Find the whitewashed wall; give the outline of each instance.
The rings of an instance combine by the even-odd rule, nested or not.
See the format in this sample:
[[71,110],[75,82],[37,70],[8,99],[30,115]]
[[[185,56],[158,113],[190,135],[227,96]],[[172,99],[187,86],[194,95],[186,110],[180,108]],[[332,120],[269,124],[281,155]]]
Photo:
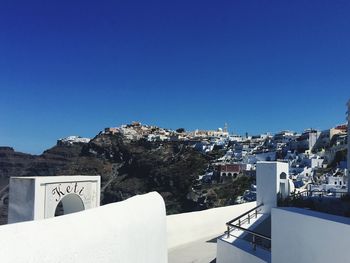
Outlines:
[[239,262],[248,263],[264,263],[271,262],[271,256],[269,251],[257,247],[255,252],[253,250],[251,244],[245,240],[241,240],[237,239],[234,245],[231,244],[219,239],[217,245],[217,255],[216,262],[225,263]]
[[348,250],[350,241],[350,218],[340,217],[308,210],[295,208],[272,209],[272,263],[306,263],[315,262],[319,263],[340,262],[349,262]]
[[85,263],[102,263],[106,262],[131,263],[147,262],[152,263],[167,263],[166,228],[166,221],[164,201],[160,195],[154,192],[145,195],[133,197],[125,201],[107,205],[101,207],[59,217],[48,219],[0,226],[0,263],[44,262]]
[[168,249],[170,249],[197,240],[219,234],[223,234],[226,229],[225,223],[234,218],[255,207],[257,202],[248,203],[212,209],[201,211],[167,216],[167,233]]
[[257,193],[257,203],[259,204],[263,203],[262,212],[265,213],[270,213],[272,207],[277,207],[277,194],[280,190],[280,175],[283,171],[288,176],[289,172],[289,168],[288,163],[278,162],[258,162],[256,169]]

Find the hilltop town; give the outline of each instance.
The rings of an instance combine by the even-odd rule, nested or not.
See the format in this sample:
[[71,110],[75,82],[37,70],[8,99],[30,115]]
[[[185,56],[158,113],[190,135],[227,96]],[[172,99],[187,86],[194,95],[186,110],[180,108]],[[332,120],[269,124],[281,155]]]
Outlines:
[[[346,192],[347,186],[346,165],[347,125],[343,124],[321,131],[309,128],[300,134],[292,131],[281,131],[274,134],[247,135],[243,136],[228,133],[227,123],[223,129],[186,131],[182,128],[175,130],[167,129],[155,126],[145,125],[138,122],[116,127],[105,128],[100,134],[111,135],[122,135],[126,140],[165,143],[180,143],[197,151],[206,156],[211,157],[204,174],[198,174],[197,183],[193,185],[193,194],[203,197],[203,192],[196,191],[206,185],[215,185],[234,181],[240,176],[254,177],[256,162],[261,161],[281,161],[289,163],[291,177],[295,191],[307,189],[318,191],[323,191],[330,196],[335,192]],[[255,188],[254,183],[243,195],[235,198],[235,203],[240,203],[255,200]],[[71,137],[59,140],[57,144],[68,143],[89,143],[89,138]]]
[[[125,200],[137,195],[142,195],[155,190],[164,201],[167,215],[184,217],[184,225],[194,227],[199,223],[189,224],[188,216],[198,213],[185,213],[199,211],[210,227],[213,221],[211,218],[217,210],[210,208],[227,209],[227,220],[242,214],[229,222],[238,221],[238,225],[226,224],[228,231],[213,243],[214,250],[210,252],[212,257],[216,252],[217,262],[224,262],[223,258],[234,258],[234,256],[219,251],[224,246],[233,242],[230,252],[235,251],[235,242],[231,235],[234,231],[251,231],[241,225],[252,227],[258,221],[264,234],[252,231],[253,237],[247,246],[253,254],[264,246],[265,258],[271,257],[271,237],[276,232],[271,232],[271,224],[285,220],[272,221],[268,210],[263,213],[260,207],[268,207],[269,199],[274,200],[274,206],[281,206],[285,209],[299,207],[331,214],[350,217],[348,197],[347,158],[347,125],[343,124],[323,131],[308,129],[299,134],[292,131],[283,131],[273,134],[247,135],[241,136],[230,133],[226,124],[223,129],[186,131],[183,127],[175,130],[133,122],[119,127],[105,128],[93,138],[85,138],[78,136],[71,136],[57,140],[56,145],[39,156],[15,152],[11,147],[0,147],[0,224],[6,224],[13,210],[9,209],[9,188],[8,181],[11,176],[37,176],[29,178],[51,178],[58,175],[73,175],[74,181],[87,175],[102,181],[99,195],[102,205]],[[60,184],[50,192],[56,199],[70,191],[83,191],[75,183],[60,189]],[[63,206],[57,206],[57,215],[64,214]],[[224,224],[221,224],[216,231],[222,231]],[[230,211],[232,207],[245,208]],[[215,222],[220,222],[218,213]]]
[[0,147],[0,185],[2,190],[0,194],[0,215],[5,218],[7,210],[8,181],[11,176],[41,176],[79,174],[101,175],[101,200],[104,204],[124,200],[135,195],[155,191],[160,192],[166,202],[168,214],[200,210],[217,207],[248,202],[256,200],[256,165],[258,161],[281,161],[289,164],[289,177],[293,183],[288,188],[296,193],[308,190],[331,196],[347,191],[346,155],[347,149],[347,126],[343,124],[323,131],[308,129],[301,134],[291,131],[283,131],[273,134],[247,135],[242,136],[229,133],[226,124],[223,129],[186,131],[182,128],[174,130],[134,122],[130,124],[106,128],[93,138],[83,138],[79,136],[71,136],[57,140],[57,145],[38,156],[16,152],[11,147]]

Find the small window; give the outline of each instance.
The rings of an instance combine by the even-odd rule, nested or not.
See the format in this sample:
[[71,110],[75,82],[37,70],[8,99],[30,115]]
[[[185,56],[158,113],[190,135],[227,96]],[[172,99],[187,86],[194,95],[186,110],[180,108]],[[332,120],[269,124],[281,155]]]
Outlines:
[[337,185],[337,182],[335,180],[334,184]]
[[280,175],[280,179],[286,179],[287,177],[286,173],[282,172]]

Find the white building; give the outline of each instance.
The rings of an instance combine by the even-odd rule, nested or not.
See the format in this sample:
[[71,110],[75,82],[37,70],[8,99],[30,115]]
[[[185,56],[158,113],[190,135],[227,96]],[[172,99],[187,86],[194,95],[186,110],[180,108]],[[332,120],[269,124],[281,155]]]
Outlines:
[[[155,193],[134,197],[122,202],[59,217],[9,225],[0,227],[1,262],[9,263],[32,262],[52,262],[85,263],[102,262],[143,263],[168,263],[198,262],[209,263],[216,259],[217,263],[235,262],[254,263],[270,262],[275,263],[348,262],[347,248],[350,240],[350,219],[297,208],[277,208],[277,193],[285,197],[293,190],[289,185],[287,163],[273,162],[258,163],[257,180],[257,201],[243,204],[169,216],[165,217],[165,205],[160,195]],[[228,233],[222,233],[226,222],[230,222],[236,217],[235,227],[230,227]],[[222,236],[215,242],[216,238],[221,232]],[[330,253],[330,251],[339,251],[339,253]]]
[[85,138],[78,136],[67,136],[69,137],[59,139],[57,142],[58,145],[62,144],[71,145],[75,143],[89,143],[91,139],[89,138]]
[[314,155],[312,156],[304,156],[301,162],[302,165],[306,167],[314,169],[317,168],[321,168],[323,164],[324,160],[325,159],[318,157],[320,156]]
[[[269,263],[276,263],[285,262],[290,263],[325,262],[348,262],[348,257],[346,253],[331,253],[328,251],[341,251],[346,248],[350,240],[348,234],[350,234],[350,219],[345,217],[336,216],[304,209],[289,207],[277,207],[277,192],[283,196],[283,191],[288,190],[285,186],[289,184],[284,180],[288,167],[284,168],[283,164],[270,162],[266,162],[257,164],[257,206],[227,223],[228,231],[217,240],[217,263],[227,263],[231,262],[242,263],[260,263],[264,262]],[[290,193],[286,191],[286,195]]]
[[298,148],[303,149],[312,150],[314,145],[315,145],[318,138],[320,134],[321,133],[315,130],[309,129],[310,130],[306,130],[301,136],[299,141],[298,142]]
[[232,135],[230,135],[229,138],[230,141],[241,142],[243,140],[242,136],[234,134]]
[[273,136],[273,138],[274,140],[279,143],[288,143],[288,142],[296,137],[295,134],[295,132],[289,131],[282,131],[277,133]]
[[275,151],[271,151],[269,152],[261,152],[257,153],[249,154],[243,157],[243,162],[249,164],[255,164],[260,161],[275,161],[276,159],[276,153]]
[[347,184],[347,178],[343,176],[329,176],[328,178],[327,176],[327,181],[328,185],[335,186],[340,186],[340,187],[348,185]]
[[[217,259],[216,263],[243,262],[257,263],[268,262],[276,263],[285,262],[291,263],[310,262],[350,262],[347,253],[337,253],[341,251],[347,251],[350,240],[350,218],[336,216],[304,209],[290,207],[284,208],[277,208],[277,192],[284,198],[294,189],[284,187],[289,185],[286,180],[282,187],[282,180],[288,172],[281,172],[282,166],[278,164],[274,165],[270,163],[257,164],[257,207],[226,223],[229,230],[218,240]],[[330,176],[327,186],[344,188],[346,178]],[[348,161],[350,158],[350,140],[348,140]],[[305,142],[310,141],[310,137],[304,134]],[[350,118],[348,114],[348,125],[350,125]],[[350,113],[350,100],[348,106]],[[316,166],[321,164],[317,162]]]
[[317,195],[322,194],[319,192],[323,192],[329,196],[337,196],[341,195],[338,193],[346,193],[348,188],[347,183],[348,179],[346,175],[345,176],[341,175],[326,175],[325,179],[325,183],[319,184],[309,184],[309,191],[313,192],[313,195]]
[[[348,129],[347,132],[348,137],[347,142],[348,142],[347,153],[347,165],[348,181],[348,186],[350,182],[350,135],[349,137],[350,133],[350,99],[347,104],[348,108],[347,113]],[[348,187],[348,192],[350,192],[350,187]]]

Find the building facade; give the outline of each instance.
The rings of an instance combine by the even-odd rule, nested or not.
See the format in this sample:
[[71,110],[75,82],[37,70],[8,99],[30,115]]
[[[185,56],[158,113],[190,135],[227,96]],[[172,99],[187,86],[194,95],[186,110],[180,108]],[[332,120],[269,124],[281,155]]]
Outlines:
[[[348,136],[347,143],[348,141],[347,156],[347,164],[348,172],[347,170],[348,176],[348,187],[350,182],[350,175],[349,177],[350,173],[350,141],[349,137],[350,131],[350,99],[347,104],[348,108],[347,114],[348,128]],[[350,192],[350,187],[349,187],[348,188],[348,192]]]

